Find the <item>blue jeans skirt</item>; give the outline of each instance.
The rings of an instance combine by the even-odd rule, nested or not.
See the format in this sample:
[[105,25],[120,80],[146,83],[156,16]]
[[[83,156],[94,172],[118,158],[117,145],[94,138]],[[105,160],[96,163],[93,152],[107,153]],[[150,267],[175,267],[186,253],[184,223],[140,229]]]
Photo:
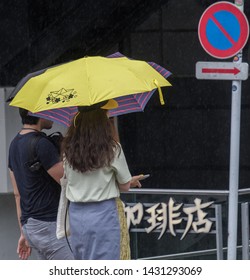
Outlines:
[[69,213],[71,240],[72,247],[75,259],[82,260],[109,260],[130,259],[130,254],[129,237],[126,222],[123,206],[120,199],[116,198],[99,202],[84,203],[70,202]]

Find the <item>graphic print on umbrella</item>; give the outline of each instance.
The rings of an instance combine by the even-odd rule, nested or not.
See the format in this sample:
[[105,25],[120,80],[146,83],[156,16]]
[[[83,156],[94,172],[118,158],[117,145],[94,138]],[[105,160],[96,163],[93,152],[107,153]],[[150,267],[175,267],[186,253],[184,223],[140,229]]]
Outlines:
[[[57,66],[46,69],[43,73],[27,80],[23,85],[19,84],[20,89],[9,105],[19,107],[29,110],[32,113],[46,110],[74,106],[89,106],[107,100],[138,93],[147,92],[157,88],[159,89],[165,86],[170,86],[170,83],[158,72],[145,61],[135,60],[129,59],[125,57],[109,58],[96,56],[98,57],[86,57]],[[70,90],[74,90],[77,96],[66,101],[68,102],[58,102],[51,104],[46,104],[47,98],[50,98],[50,93],[60,91],[61,89]]]
[[73,98],[78,96],[77,95],[76,91],[73,90],[75,89],[69,89],[67,90],[63,88],[57,91],[51,91],[46,99],[46,104],[53,104],[63,102],[61,103],[68,102]]

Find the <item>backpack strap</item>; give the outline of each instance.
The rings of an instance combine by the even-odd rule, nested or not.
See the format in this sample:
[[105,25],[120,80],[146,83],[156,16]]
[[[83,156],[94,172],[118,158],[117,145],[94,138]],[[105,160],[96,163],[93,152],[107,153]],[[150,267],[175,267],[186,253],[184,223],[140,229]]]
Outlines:
[[59,154],[60,154],[60,145],[63,138],[62,134],[59,132],[55,132],[51,134],[48,137],[45,133],[41,132],[36,132],[38,133],[34,133],[30,139],[29,144],[29,157],[28,155],[29,160],[26,164],[28,167],[30,171],[34,172],[39,170],[42,166],[37,156],[36,151],[36,147],[39,140],[43,137],[44,137],[50,141],[56,148]]
[[38,171],[42,166],[37,156],[36,151],[36,146],[39,140],[43,137],[44,137],[43,133],[36,133],[32,136],[34,137],[31,137],[29,145],[29,160],[27,164],[30,171],[35,172],[33,171]]

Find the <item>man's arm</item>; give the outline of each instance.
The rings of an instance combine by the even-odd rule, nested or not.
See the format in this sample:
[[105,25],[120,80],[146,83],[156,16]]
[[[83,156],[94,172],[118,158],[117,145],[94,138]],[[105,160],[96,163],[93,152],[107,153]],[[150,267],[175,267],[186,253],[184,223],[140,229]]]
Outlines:
[[50,176],[57,182],[60,184],[60,180],[63,176],[64,172],[63,166],[63,162],[58,162],[58,163],[54,165],[49,169],[47,171]]
[[15,178],[14,173],[10,170],[9,170],[11,182],[12,184],[14,193],[16,206],[17,216],[19,226],[20,230],[20,237],[18,242],[17,251],[18,255],[19,253],[19,258],[25,260],[23,259],[27,259],[30,255],[31,253],[31,249],[28,243],[23,234],[22,229],[20,218],[22,218],[21,217],[20,196]]

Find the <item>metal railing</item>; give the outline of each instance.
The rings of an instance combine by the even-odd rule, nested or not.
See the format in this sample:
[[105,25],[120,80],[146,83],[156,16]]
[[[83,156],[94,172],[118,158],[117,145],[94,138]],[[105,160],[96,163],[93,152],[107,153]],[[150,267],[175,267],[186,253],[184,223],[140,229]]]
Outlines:
[[[216,253],[218,261],[223,259],[223,252],[227,250],[227,248],[223,248],[222,222],[222,208],[220,204],[215,204],[215,218],[216,228],[215,232],[216,236],[216,249],[203,250],[174,254],[158,256],[154,256],[147,258],[139,258],[142,259],[175,259],[183,257],[202,256],[217,252]],[[201,196],[209,196],[222,197],[220,196],[229,197],[229,190],[212,190],[190,189],[157,189],[149,188],[145,189],[141,188],[141,189],[134,188],[125,194],[129,194],[162,195],[170,195]],[[237,249],[242,249],[242,259],[247,260],[249,259],[249,202],[241,203],[241,213],[242,235],[242,246],[237,246]],[[250,188],[238,189],[238,196],[250,194]],[[140,230],[137,231],[140,232]]]

